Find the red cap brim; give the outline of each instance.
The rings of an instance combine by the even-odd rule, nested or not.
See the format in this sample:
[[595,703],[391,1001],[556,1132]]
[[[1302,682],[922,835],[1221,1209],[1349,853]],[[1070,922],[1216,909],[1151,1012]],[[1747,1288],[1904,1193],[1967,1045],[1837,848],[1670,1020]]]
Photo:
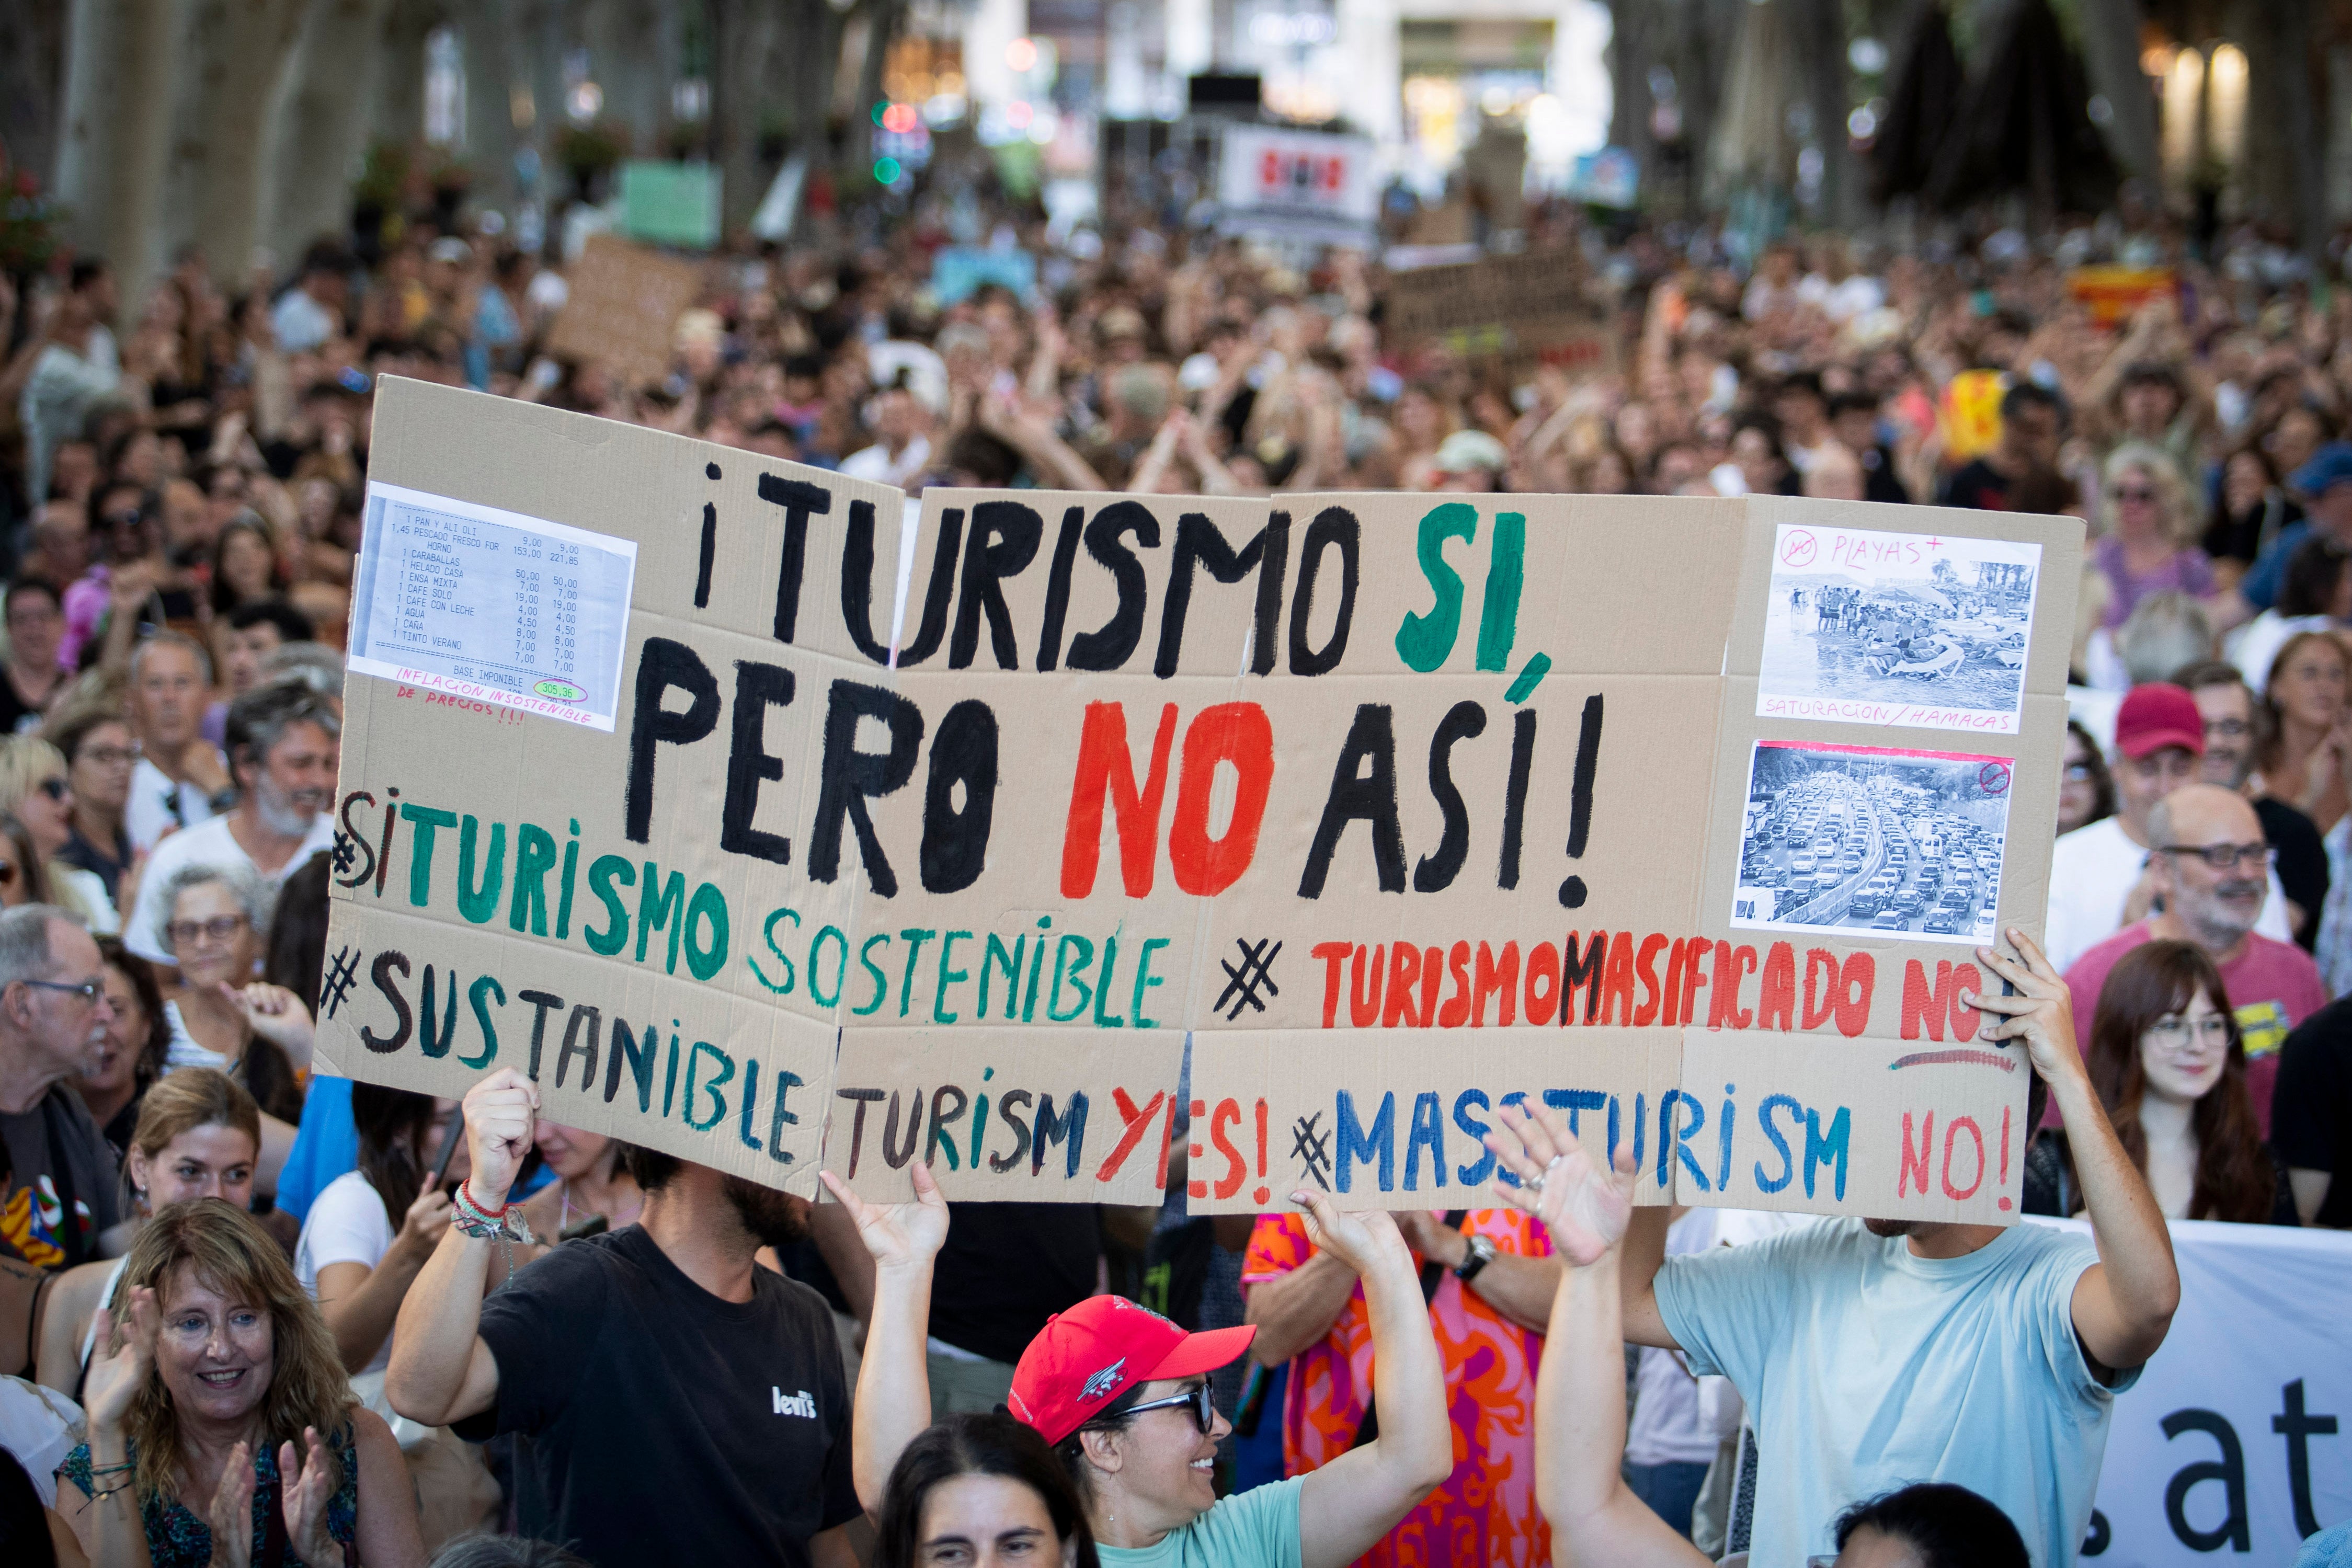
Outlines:
[[1211,1373],[1235,1361],[1246,1353],[1255,1335],[1256,1325],[1191,1333],[1150,1373],[1148,1380],[1181,1378]]
[[2201,732],[2168,729],[2158,729],[2135,735],[2128,740],[2117,740],[2117,751],[2133,759],[2142,758],[2159,749],[2177,747],[2201,758],[2204,748],[2204,737]]

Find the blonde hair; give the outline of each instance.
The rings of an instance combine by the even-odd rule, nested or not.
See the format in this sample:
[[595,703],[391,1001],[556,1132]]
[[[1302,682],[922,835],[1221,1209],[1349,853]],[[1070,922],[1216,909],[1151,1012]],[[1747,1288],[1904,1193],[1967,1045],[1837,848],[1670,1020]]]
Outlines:
[[2200,505],[2172,456],[2163,448],[2147,442],[2132,441],[2118,445],[2102,465],[2099,516],[2103,532],[2113,533],[2116,527],[2116,511],[2111,490],[2128,472],[2145,472],[2157,491],[2161,531],[2177,548],[2193,544],[2203,530]]
[[[250,1092],[225,1073],[211,1068],[187,1068],[170,1073],[152,1085],[143,1098],[130,1145],[152,1162],[183,1133],[216,1124],[244,1133],[253,1144],[257,1159],[261,1145],[259,1110]],[[124,1161],[124,1180],[129,1180],[129,1163]]]
[[12,735],[0,739],[0,813],[16,815],[23,801],[44,780],[51,777],[65,778],[70,773],[66,758],[52,742],[35,736]]
[[[305,1427],[317,1428],[323,1439],[344,1426],[355,1403],[330,1329],[292,1271],[279,1245],[250,1215],[221,1199],[205,1197],[167,1206],[143,1227],[131,1247],[109,1307],[113,1319],[107,1354],[119,1354],[131,1326],[126,1305],[135,1289],[152,1289],[161,1312],[169,1278],[184,1264],[216,1291],[268,1312],[273,1337],[273,1364],[261,1406],[262,1437],[272,1451],[281,1443],[301,1444]],[[173,1401],[152,1364],[144,1384],[134,1396],[123,1428],[136,1454],[135,1487],[142,1502],[169,1495],[183,1451]],[[341,1485],[339,1473],[331,1479],[330,1491]]]

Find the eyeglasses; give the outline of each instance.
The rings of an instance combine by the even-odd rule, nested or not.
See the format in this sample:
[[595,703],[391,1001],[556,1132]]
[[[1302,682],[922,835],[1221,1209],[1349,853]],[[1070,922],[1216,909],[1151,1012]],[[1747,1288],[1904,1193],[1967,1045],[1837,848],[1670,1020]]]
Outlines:
[[55,802],[63,802],[69,795],[69,787],[65,778],[52,777],[42,780],[35,787],[37,791]]
[[2203,727],[2205,732],[2209,737],[2215,736],[2234,739],[2245,737],[2252,733],[2252,726],[2245,721],[2235,719],[2223,719],[2206,722]]
[[2266,869],[2271,854],[2270,847],[2262,841],[2250,844],[2231,845],[2160,845],[2161,853],[2196,855],[2215,872],[2229,873],[2242,862]]
[[143,519],[143,514],[136,509],[104,514],[101,518],[101,524],[107,528],[126,528],[138,526]]
[[2143,504],[2152,502],[2158,498],[2157,494],[2152,488],[2134,486],[2116,487],[2110,491],[2111,497],[2121,504]]
[[35,979],[26,979],[23,983],[29,986],[80,996],[85,1001],[95,1002],[103,993],[103,980],[94,977],[79,983],[70,983]]
[[165,924],[164,932],[175,947],[195,944],[200,937],[215,945],[228,942],[247,922],[247,917],[240,914],[218,916],[205,921],[174,921]]
[[2231,1020],[2228,1015],[2217,1012],[2193,1019],[2172,1016],[2163,1017],[2148,1027],[2148,1036],[2161,1046],[2174,1050],[2184,1049],[2194,1037],[2200,1044],[2226,1045],[2230,1038]]
[[2064,780],[2071,782],[2091,782],[2095,780],[2096,772],[2090,763],[2074,763],[2066,766],[2063,771]]
[[141,747],[134,745],[128,747],[92,747],[82,749],[79,755],[79,759],[86,759],[94,766],[107,768],[136,765],[143,754]]
[[1159,1409],[1189,1406],[1201,1433],[1205,1435],[1212,1430],[1215,1417],[1210,1387],[1204,1381],[1180,1396],[1134,1406],[1120,1414],[1121,1418]]
[[12,862],[0,859],[0,891],[14,886],[16,877],[16,868]]

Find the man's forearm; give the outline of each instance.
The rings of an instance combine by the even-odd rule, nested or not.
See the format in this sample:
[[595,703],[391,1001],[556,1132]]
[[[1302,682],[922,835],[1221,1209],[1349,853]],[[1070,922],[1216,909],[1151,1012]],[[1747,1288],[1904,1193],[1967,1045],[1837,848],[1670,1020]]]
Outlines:
[[2077,1320],[2095,1355],[2113,1368],[2137,1365],[2160,1343],[2179,1299],[2179,1283],[2168,1228],[2147,1183],[2122,1147],[2085,1073],[2078,1070],[2051,1084],[2067,1129],[2075,1168],[2103,1270],[2114,1321],[2095,1343],[2090,1327]]
[[[1515,1324],[1541,1333],[1546,1330],[1560,1279],[1560,1266],[1555,1258],[1497,1253],[1465,1285]],[[1454,1230],[1446,1256],[1435,1260],[1450,1270],[1460,1268],[1469,1255],[1468,1238]]]
[[1245,1322],[1258,1328],[1251,1354],[1260,1364],[1270,1368],[1281,1365],[1327,1334],[1347,1305],[1358,1281],[1352,1270],[1329,1254],[1319,1254],[1281,1278],[1253,1285],[1247,1290]]
[[481,1302],[493,1242],[465,1235],[454,1227],[445,1234],[404,1298],[395,1320],[393,1352],[387,1372],[386,1395],[395,1411],[429,1426],[438,1426],[472,1412],[455,1409],[464,1392],[479,1326]]
[[1619,1267],[1622,1332],[1628,1342],[1666,1349],[1679,1348],[1665,1329],[1654,1298],[1654,1279],[1664,1259],[1670,1212],[1665,1205],[1635,1208],[1621,1249],[1622,1260]]

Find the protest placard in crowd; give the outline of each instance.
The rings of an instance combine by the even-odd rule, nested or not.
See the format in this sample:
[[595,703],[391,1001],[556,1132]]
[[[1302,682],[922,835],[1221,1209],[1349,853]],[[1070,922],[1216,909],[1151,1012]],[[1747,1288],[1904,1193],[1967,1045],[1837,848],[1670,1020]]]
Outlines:
[[1501,256],[1394,272],[1386,285],[1383,329],[1401,349],[1438,342],[1464,359],[1551,363],[1578,375],[1607,373],[1616,368],[1616,338],[1607,310],[1591,296],[1591,278],[1580,257],[1570,252]]
[[578,260],[565,271],[569,295],[549,334],[546,348],[551,354],[602,367],[621,384],[635,387],[658,382],[667,372],[672,353],[674,327],[680,314],[693,302],[698,288],[698,271],[692,263],[670,257],[612,235],[590,235]]
[[533,1072],[551,1117],[803,1189],[818,1156],[872,1193],[900,1193],[917,1145],[962,1198],[1133,1198],[1163,1170],[1183,1030],[1194,1030],[1192,1195],[1203,1208],[1257,1209],[1305,1181],[1371,1203],[1429,1207],[1480,1180],[1482,1119],[1517,1094],[1558,1104],[1644,1161],[1649,1198],[1999,1221],[2012,1218],[2025,1138],[2022,1054],[1976,1039],[1974,946],[2043,907],[2079,524],[1799,501],[1328,494],[1252,499],[934,490],[925,495],[894,656],[897,492],[661,434],[395,382],[380,405],[343,765],[341,862],[320,1053],[354,1074],[455,1094],[493,1061]]

